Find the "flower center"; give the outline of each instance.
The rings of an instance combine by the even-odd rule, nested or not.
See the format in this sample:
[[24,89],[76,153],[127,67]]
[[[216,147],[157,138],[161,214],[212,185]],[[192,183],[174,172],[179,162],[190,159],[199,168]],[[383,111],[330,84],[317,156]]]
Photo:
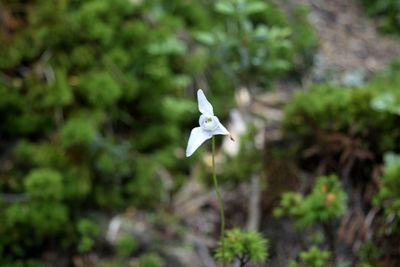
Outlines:
[[211,131],[215,130],[218,126],[218,122],[219,122],[217,117],[215,116],[209,116],[201,115],[199,121],[200,127],[207,131]]

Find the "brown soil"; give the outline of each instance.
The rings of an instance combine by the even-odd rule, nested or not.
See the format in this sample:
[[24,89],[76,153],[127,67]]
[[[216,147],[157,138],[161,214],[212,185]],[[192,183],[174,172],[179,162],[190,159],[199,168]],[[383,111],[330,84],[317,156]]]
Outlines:
[[400,57],[400,43],[391,37],[383,35],[379,33],[373,20],[367,16],[361,5],[359,0],[288,0],[285,5],[288,8],[301,4],[309,7],[310,13],[310,22],[315,28],[319,37],[320,49],[320,55],[322,56],[327,69],[333,69],[343,73],[359,69],[374,72],[383,68],[396,57]]

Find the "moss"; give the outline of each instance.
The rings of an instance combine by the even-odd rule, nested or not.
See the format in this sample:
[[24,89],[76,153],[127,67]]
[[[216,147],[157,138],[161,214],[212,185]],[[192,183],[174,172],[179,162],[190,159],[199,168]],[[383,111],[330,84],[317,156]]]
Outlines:
[[56,171],[49,169],[35,169],[24,179],[26,192],[34,199],[59,200],[63,198],[62,179],[61,174]]
[[[22,266],[31,259],[40,259],[50,239],[56,245],[52,247],[60,256],[71,255],[71,251],[88,252],[103,241],[80,233],[76,226],[86,214],[95,211],[119,211],[132,207],[154,209],[163,199],[164,189],[158,174],[163,167],[172,174],[178,185],[186,179],[190,162],[180,160],[179,149],[185,146],[190,129],[198,123],[193,91],[189,89],[205,82],[211,89],[216,113],[226,116],[233,105],[234,83],[222,70],[216,59],[209,49],[198,44],[192,37],[197,30],[208,31],[215,25],[224,25],[224,21],[209,8],[209,1],[168,1],[90,0],[86,1],[68,0],[59,1],[17,0],[2,4],[1,9],[9,15],[0,34],[0,128],[4,161],[12,167],[1,174],[0,187],[5,192],[29,197],[26,201],[19,203],[1,203],[0,216],[6,223],[0,225],[0,251],[8,258],[0,260],[0,265],[21,259]],[[252,18],[255,23],[265,22],[279,34],[279,29],[292,27],[274,5],[269,5],[268,16],[263,15]],[[280,58],[293,58],[294,49],[274,55],[278,66]],[[33,235],[32,239],[24,238]]]
[[396,141],[400,133],[396,126],[398,123],[398,117],[394,114],[377,110],[373,107],[372,102],[386,92],[397,94],[399,84],[387,88],[385,84],[389,81],[379,82],[379,75],[376,80],[361,88],[342,88],[332,85],[318,85],[313,87],[308,90],[298,92],[287,106],[285,112],[284,127],[288,136],[297,137],[303,142],[303,148],[309,146],[317,137],[318,131],[323,131],[327,133],[341,133],[355,137],[361,138],[364,146],[381,154],[385,151],[398,149],[398,144]]

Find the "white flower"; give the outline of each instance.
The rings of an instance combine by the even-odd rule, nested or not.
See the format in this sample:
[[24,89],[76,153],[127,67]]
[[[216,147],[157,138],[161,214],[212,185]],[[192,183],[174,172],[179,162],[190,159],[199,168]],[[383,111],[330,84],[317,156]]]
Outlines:
[[192,155],[202,143],[209,139],[214,135],[230,135],[227,129],[220,123],[218,118],[214,115],[212,106],[206,98],[202,90],[200,88],[197,92],[198,104],[199,110],[202,114],[200,115],[199,122],[200,127],[196,127],[192,129],[189,139],[186,151],[186,158]]

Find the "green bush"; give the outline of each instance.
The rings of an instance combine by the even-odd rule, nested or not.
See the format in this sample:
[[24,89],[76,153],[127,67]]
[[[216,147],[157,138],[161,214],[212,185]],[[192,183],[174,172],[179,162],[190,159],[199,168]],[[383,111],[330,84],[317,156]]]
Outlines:
[[387,107],[386,103],[379,103],[383,95],[391,95],[395,100],[400,90],[399,70],[389,70],[376,75],[369,83],[362,87],[358,88],[344,88],[333,85],[316,85],[308,90],[298,92],[287,106],[285,112],[284,125],[285,131],[288,137],[298,139],[299,149],[304,149],[309,148],[312,144],[322,146],[336,145],[334,151],[340,152],[344,150],[343,144],[337,142],[334,144],[329,141],[329,135],[339,134],[358,142],[360,142],[359,146],[366,151],[371,151],[379,155],[383,155],[385,151],[392,151],[400,148],[399,144],[397,141],[400,136],[400,131],[398,127],[399,118],[394,112],[387,112],[381,109],[392,109],[392,107]]
[[227,262],[233,262],[234,260],[238,260],[241,266],[245,266],[248,262],[256,263],[260,263],[265,262],[268,256],[268,241],[261,236],[258,232],[254,231],[245,231],[238,229],[233,229],[226,232],[224,237],[224,248],[222,245],[222,241],[219,242],[218,247],[216,251],[216,257]]
[[333,266],[329,264],[330,252],[322,250],[314,246],[312,246],[309,250],[301,252],[299,256],[299,260],[297,261],[293,261],[287,266],[290,267],[318,267]]
[[384,158],[384,171],[382,177],[382,183],[379,190],[378,194],[374,197],[374,204],[383,208],[386,217],[393,217],[392,223],[385,225],[385,233],[388,235],[395,235],[399,233],[400,227],[400,155],[391,153],[387,153]]
[[[220,0],[215,2],[214,7],[216,15],[222,18],[222,23],[217,23],[212,30],[195,32],[194,37],[200,42],[211,47],[219,63],[236,84],[247,86],[251,89],[260,86],[264,87],[270,85],[272,80],[293,69],[295,64],[295,54],[304,61],[311,62],[309,53],[314,49],[316,41],[314,32],[305,18],[306,11],[300,7],[286,18],[280,10],[276,7],[272,1],[247,0],[238,0],[232,1]],[[291,32],[292,26],[296,33]]]
[[366,242],[362,245],[357,253],[357,258],[358,256],[359,263],[356,267],[364,267],[379,266],[379,261],[383,254],[382,252],[382,248],[377,246],[372,240]]
[[372,0],[360,0],[366,9],[368,14],[377,18],[379,27],[383,32],[387,33],[400,34],[400,21],[398,17],[400,10],[400,6],[398,0],[378,0],[380,1]]
[[120,256],[124,257],[128,256],[137,249],[138,245],[136,240],[135,240],[133,236],[128,235],[124,235],[118,240],[117,241],[116,247],[117,253]]
[[27,193],[32,199],[47,200],[59,200],[63,198],[63,190],[62,185],[63,183],[61,174],[56,171],[49,169],[37,169],[30,172],[24,181],[25,189]]
[[77,117],[72,117],[67,121],[66,121],[61,130],[60,134],[61,142],[64,146],[68,147],[74,145],[83,145],[88,146],[92,145],[95,141],[97,133],[96,127],[94,126],[92,122],[82,116]]
[[82,97],[92,106],[101,108],[105,108],[116,104],[119,99],[122,95],[122,90],[120,86],[112,75],[108,72],[94,71],[89,73],[84,77],[82,78],[82,82],[79,88],[81,91]]
[[138,267],[160,267],[164,266],[164,264],[162,260],[158,254],[152,253],[147,253],[149,254],[142,255],[139,259],[139,263]]
[[80,235],[80,240],[78,246],[78,250],[81,252],[86,252],[90,251],[93,247],[96,241],[96,239],[99,234],[99,230],[97,224],[92,221],[88,219],[82,219],[78,222],[77,227],[78,231]]
[[346,210],[346,195],[342,188],[339,179],[334,175],[329,176],[321,176],[317,177],[314,185],[310,194],[306,196],[302,196],[301,194],[293,192],[288,192],[283,194],[280,204],[281,205],[274,210],[274,215],[279,217],[284,215],[288,215],[293,217],[297,226],[300,227],[304,227],[311,226],[317,223],[327,223],[342,216]]

